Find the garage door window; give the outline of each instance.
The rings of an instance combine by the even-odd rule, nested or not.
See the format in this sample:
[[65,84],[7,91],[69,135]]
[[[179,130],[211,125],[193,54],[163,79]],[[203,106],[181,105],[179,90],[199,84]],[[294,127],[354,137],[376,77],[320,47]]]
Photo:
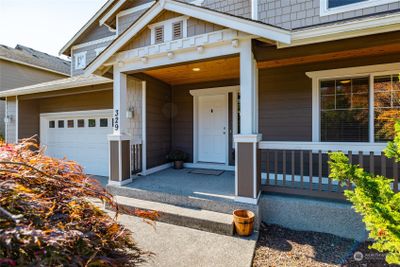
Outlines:
[[74,128],[74,120],[68,120],[67,123],[67,127],[70,128]]
[[106,118],[101,118],[100,121],[100,127],[108,127],[108,119]]
[[55,121],[49,121],[49,128],[55,128]]
[[64,120],[59,120],[58,123],[58,128],[64,128]]
[[84,121],[84,119],[81,119],[77,120],[77,127],[79,128],[83,128],[85,124]]
[[89,119],[88,122],[88,126],[91,127],[96,127],[96,120],[94,119]]

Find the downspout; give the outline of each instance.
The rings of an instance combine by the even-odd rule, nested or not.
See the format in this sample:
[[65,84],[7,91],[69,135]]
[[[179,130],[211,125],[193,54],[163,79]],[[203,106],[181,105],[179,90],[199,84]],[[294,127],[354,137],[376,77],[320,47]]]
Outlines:
[[258,20],[258,0],[251,0],[251,19],[254,20]]

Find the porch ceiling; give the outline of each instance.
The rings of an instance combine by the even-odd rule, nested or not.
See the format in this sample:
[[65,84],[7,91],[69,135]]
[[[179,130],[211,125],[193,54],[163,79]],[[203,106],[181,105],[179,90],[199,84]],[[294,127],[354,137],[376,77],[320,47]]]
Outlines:
[[183,65],[178,65],[144,71],[144,73],[172,85],[188,84],[191,83],[206,82],[232,79],[240,77],[240,61],[239,57],[231,57],[227,58],[223,58],[207,61],[195,62]]

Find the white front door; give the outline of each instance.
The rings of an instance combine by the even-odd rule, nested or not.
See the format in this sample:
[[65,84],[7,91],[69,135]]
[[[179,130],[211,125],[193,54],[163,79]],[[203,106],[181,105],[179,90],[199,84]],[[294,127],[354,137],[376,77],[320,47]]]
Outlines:
[[213,95],[199,96],[198,103],[198,161],[202,162],[219,163],[226,163],[227,159],[227,138],[228,134],[227,97],[225,93],[221,95]]

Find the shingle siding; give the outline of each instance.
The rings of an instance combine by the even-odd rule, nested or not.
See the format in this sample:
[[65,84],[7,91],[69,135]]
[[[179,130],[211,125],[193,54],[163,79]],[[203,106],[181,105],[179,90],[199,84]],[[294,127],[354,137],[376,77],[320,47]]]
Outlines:
[[293,29],[305,27],[347,19],[370,15],[383,12],[398,10],[400,7],[400,1],[394,3],[365,8],[324,16],[320,16],[320,0],[259,0],[259,4],[258,8],[259,12],[259,20],[263,21],[263,22],[289,29]]
[[227,13],[232,14],[236,16],[241,16],[246,18],[250,18],[251,16],[251,1],[249,0],[205,0],[202,5],[204,7]]
[[72,68],[71,75],[74,76],[83,74],[84,70],[82,69],[75,69],[75,55],[82,52],[87,52],[86,55],[86,66],[90,64],[96,57],[96,49],[99,49],[107,47],[112,41],[108,41],[106,42],[100,43],[85,47],[77,49],[72,50],[71,65],[71,70]]

